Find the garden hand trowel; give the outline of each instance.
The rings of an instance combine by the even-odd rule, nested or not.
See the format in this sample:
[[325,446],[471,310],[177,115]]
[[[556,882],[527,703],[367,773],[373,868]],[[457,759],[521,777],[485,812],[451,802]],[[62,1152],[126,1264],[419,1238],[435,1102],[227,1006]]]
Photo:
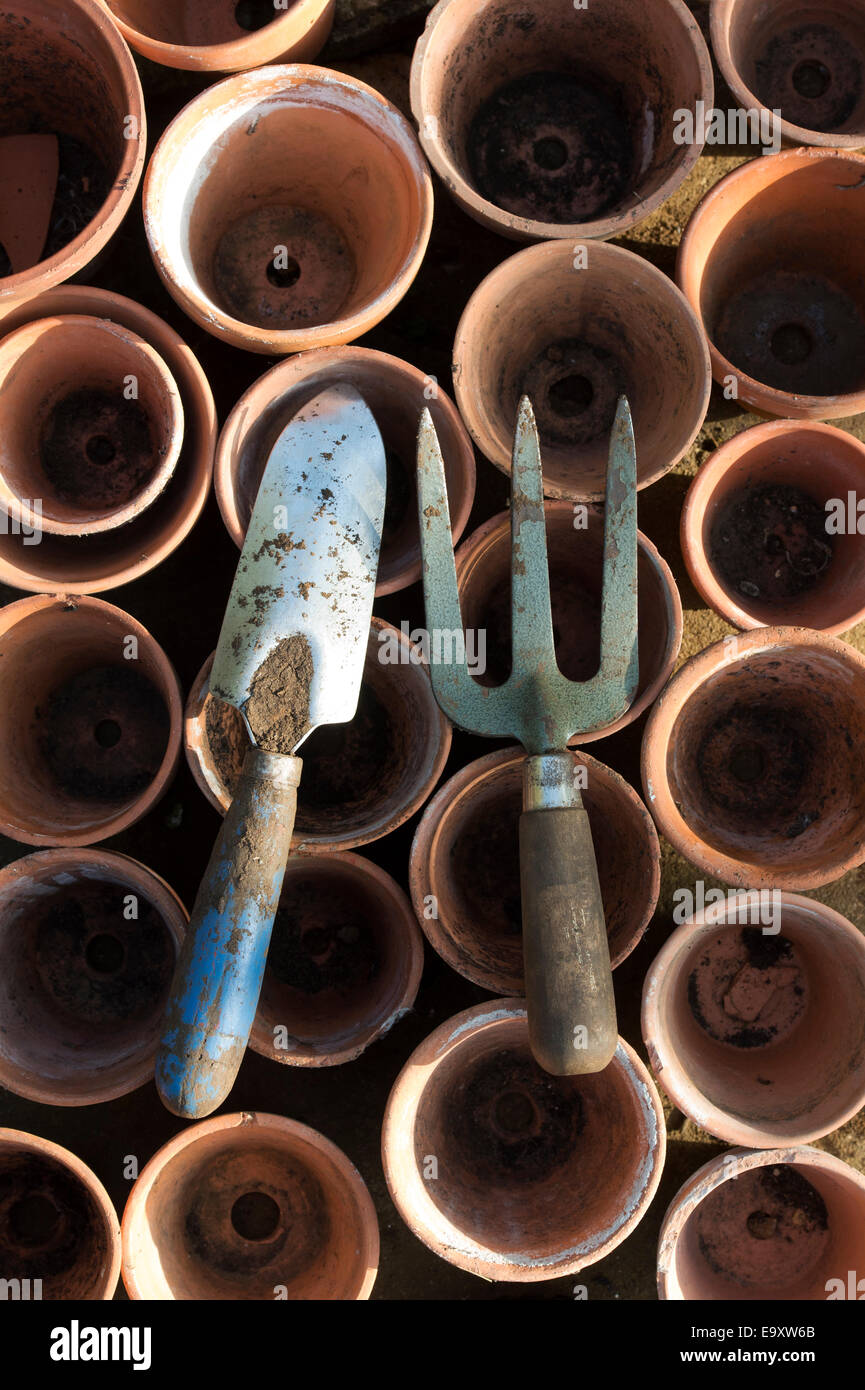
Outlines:
[[222,626],[210,682],[211,694],[241,710],[253,742],[199,890],[173,983],[156,1070],[158,1091],[167,1108],[181,1117],[200,1118],[213,1112],[228,1095],[243,1057],[255,1014],[292,834],[302,762],[293,754],[318,725],[351,721],[356,711],[369,634],[385,504],[386,466],[383,441],[371,412],[355,389],[341,385],[322,392],[294,417],[275,443],[264,472]]

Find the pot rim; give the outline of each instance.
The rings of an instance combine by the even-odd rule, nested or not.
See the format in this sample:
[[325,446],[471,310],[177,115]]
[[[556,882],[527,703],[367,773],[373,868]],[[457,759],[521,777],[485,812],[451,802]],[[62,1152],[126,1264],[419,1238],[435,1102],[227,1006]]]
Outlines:
[[[702,536],[706,507],[717,485],[729,469],[746,460],[751,448],[771,439],[806,434],[825,435],[848,444],[851,454],[859,455],[865,488],[865,444],[846,431],[817,420],[782,420],[778,419],[747,427],[722,444],[700,467],[687,492],[680,517],[680,544],[688,575],[695,588],[708,606],[728,623],[741,630],[755,629],[764,625],[760,619],[753,616],[744,605],[733,598],[717,577],[716,567],[709,558]],[[835,637],[843,633],[865,618],[865,595],[861,605],[847,617],[816,630]]]
[[[636,721],[656,700],[668,682],[678,659],[683,637],[683,613],[681,596],[670,566],[650,539],[638,529],[637,534],[638,552],[643,554],[657,574],[663,594],[667,632],[664,659],[655,678],[622,716],[607,726],[589,733],[577,733],[568,743],[571,750],[610,736]],[[464,539],[457,549],[455,558],[460,599],[462,604],[464,584],[470,581],[472,571],[487,550],[497,543],[504,532],[507,537],[507,547],[510,554],[510,511],[505,510],[492,516]],[[562,499],[544,499],[544,511],[554,515],[572,515],[571,503]],[[601,509],[595,504],[587,503],[589,510],[595,515],[601,515]]]
[[2,315],[6,309],[13,310],[21,303],[58,284],[86,266],[107,243],[119,227],[132,203],[144,168],[147,140],[146,110],[140,78],[129,48],[107,7],[96,0],[62,0],[68,7],[83,12],[110,49],[124,90],[125,114],[137,120],[138,138],[124,141],[124,154],[107,196],[97,213],[78,235],[52,256],[23,271],[0,279],[0,333],[2,333]]
[[294,0],[290,10],[280,13],[266,26],[267,42],[260,30],[251,31],[244,36],[218,43],[196,45],[176,43],[155,38],[118,16],[109,0],[105,0],[115,24],[131,47],[150,60],[172,68],[190,71],[224,72],[243,70],[271,61],[303,43],[318,23],[326,18],[328,10],[333,14],[336,0]]
[[367,1272],[354,1298],[358,1301],[368,1301],[376,1278],[380,1254],[380,1239],[378,1218],[367,1184],[357,1168],[343,1151],[322,1133],[303,1123],[271,1112],[244,1111],[223,1114],[192,1124],[157,1149],[143,1168],[127,1199],[120,1228],[122,1259],[118,1253],[124,1286],[130,1299],[147,1301],[152,1297],[137,1277],[137,1264],[145,1241],[146,1223],[145,1205],[151,1192],[165,1168],[185,1150],[206,1135],[254,1126],[288,1140],[298,1140],[330,1161],[352,1192],[357,1204],[361,1235],[367,1246]]
[[[675,1105],[701,1128],[726,1143],[757,1149],[779,1145],[787,1146],[813,1143],[846,1123],[858,1113],[865,1101],[865,1070],[858,1097],[838,1108],[831,1119],[820,1125],[802,1124],[792,1132],[780,1132],[771,1120],[749,1121],[733,1114],[711,1100],[688,1072],[687,1065],[665,1037],[661,1020],[661,989],[688,945],[716,933],[719,928],[740,925],[728,920],[729,902],[714,904],[690,916],[671,933],[648,969],[643,984],[641,1008],[641,1031],[654,1076]],[[842,914],[815,899],[783,890],[780,895],[781,907],[808,913],[823,925],[828,932],[845,938],[861,957],[865,976],[865,936]]]
[[[479,194],[460,172],[437,134],[429,134],[423,97],[427,52],[438,24],[451,5],[463,4],[465,0],[439,0],[427,17],[425,28],[414,50],[410,78],[410,103],[424,153],[450,193],[477,219],[502,235],[522,240],[543,241],[572,238],[578,236],[601,240],[621,234],[642,222],[667,200],[696,164],[703,149],[703,141],[682,147],[687,152],[651,197],[636,201],[633,207],[615,216],[598,217],[585,222],[568,224],[547,223],[510,214]],[[714,82],[710,52],[699,26],[683,0],[664,0],[665,6],[677,17],[690,41],[699,72],[701,94],[708,108],[714,101]]]
[[669,681],[648,717],[641,746],[641,774],[645,801],[661,833],[690,864],[726,884],[753,889],[774,888],[808,892],[832,882],[865,860],[865,839],[858,853],[826,861],[824,868],[803,873],[788,865],[777,868],[751,864],[710,846],[691,831],[673,799],[666,773],[666,761],[672,730],[687,702],[709,677],[748,658],[788,646],[800,650],[805,646],[818,647],[833,654],[848,668],[853,665],[865,676],[865,655],[838,638],[812,629],[788,625],[753,629],[721,638],[687,660]]
[[707,1196],[724,1182],[739,1176],[742,1172],[765,1166],[788,1165],[816,1168],[844,1180],[861,1190],[865,1206],[865,1176],[839,1158],[814,1147],[787,1145],[762,1150],[734,1148],[714,1157],[697,1169],[681,1186],[666,1210],[659,1235],[657,1277],[659,1300],[687,1301],[677,1292],[672,1269],[677,1244],[688,1219]]
[[[435,1253],[458,1267],[494,1281],[535,1282],[574,1273],[604,1257],[629,1235],[645,1214],[660,1182],[666,1149],[665,1120],[660,1098],[648,1070],[628,1043],[620,1036],[612,1063],[626,1075],[643,1115],[650,1141],[640,1171],[614,1226],[581,1245],[544,1258],[500,1255],[466,1236],[427,1196],[421,1179],[416,1174],[396,1176],[392,1154],[406,1151],[421,1094],[433,1072],[445,1057],[480,1033],[527,1016],[524,1000],[512,997],[489,1000],[462,1011],[442,1023],[415,1048],[399,1072],[386,1104],[382,1132],[382,1163],[390,1197],[409,1229]],[[423,1082],[411,1073],[423,1071]]]
[[[859,183],[865,178],[865,153],[837,148],[807,146],[784,150],[770,157],[748,159],[721,177],[699,202],[689,217],[678,248],[675,269],[675,281],[690,303],[708,346],[714,380],[721,384],[729,376],[737,381],[738,399],[770,415],[790,419],[838,419],[858,414],[865,410],[865,387],[855,392],[826,396],[798,394],[771,387],[737,368],[720,352],[709,333],[701,308],[701,284],[703,273],[698,266],[703,225],[726,198],[730,188],[738,182],[756,181],[755,191],[760,191],[759,170],[770,166],[781,178],[784,167],[794,164],[807,169],[809,162],[830,159],[852,162],[859,172]],[[712,254],[711,249],[703,259],[705,268]],[[711,241],[712,251],[717,243],[716,235]]]
[[[317,346],[359,338],[383,319],[407,293],[421,265],[432,229],[434,196],[429,168],[411,124],[393,104],[368,84],[349,75],[312,64],[273,64],[228,76],[191,99],[172,120],[155,146],[144,178],[142,196],[144,226],[153,262],[163,283],[186,314],[214,336],[243,349],[276,356],[292,354]],[[242,113],[270,95],[299,94],[283,105],[316,106],[324,93],[337,100],[346,92],[356,107],[362,104],[369,109],[368,129],[388,132],[388,144],[417,193],[419,209],[413,242],[399,269],[375,298],[349,315],[305,328],[268,330],[248,323],[219,308],[179,263],[174,251],[166,246],[162,225],[162,190],[156,188],[175,159],[175,146],[183,141],[187,128],[201,124],[218,91],[222,113]],[[211,149],[232,123],[225,116],[211,143]],[[362,119],[353,108],[352,119]]]
[[[476,785],[501,768],[524,761],[526,755],[520,746],[514,746],[494,751],[470,762],[458,770],[437,791],[426,807],[414,834],[409,859],[409,888],[414,914],[427,941],[448,966],[464,978],[495,995],[502,995],[504,982],[501,975],[473,965],[470,972],[451,945],[450,934],[440,930],[433,932],[431,919],[426,918],[423,911],[424,898],[435,893],[436,876],[432,872],[445,822],[460,800]],[[653,848],[651,878],[646,891],[646,904],[642,917],[623,946],[610,961],[613,970],[623,963],[640,942],[655,911],[660,891],[660,847],[654,822],[638,793],[620,774],[588,753],[572,748],[573,757],[628,800],[639,815],[645,833]],[[518,998],[515,990],[508,985],[507,995]]]
[[[462,312],[456,331],[453,350],[453,377],[456,400],[467,427],[479,449],[506,477],[512,473],[512,441],[497,440],[479,417],[474,396],[463,383],[466,362],[471,359],[484,311],[479,305],[481,300],[498,291],[495,308],[499,311],[509,292],[508,283],[519,270],[522,280],[537,279],[549,261],[554,270],[558,261],[572,261],[572,248],[559,239],[523,248],[508,256],[489,272],[473,291]],[[686,438],[670,460],[637,480],[637,491],[641,491],[670,472],[688,451],[702,428],[709,405],[712,387],[712,366],[708,341],[702,321],[680,286],[646,258],[624,247],[601,242],[592,247],[591,256],[626,275],[638,270],[653,284],[659,299],[676,312],[680,330],[686,325],[703,364],[702,394]],[[544,476],[544,494],[547,499],[602,503],[605,493],[577,490],[576,485],[568,489]]]
[[53,1160],[73,1173],[86,1190],[94,1202],[103,1222],[109,1248],[106,1254],[106,1265],[102,1273],[103,1291],[95,1301],[109,1301],[113,1299],[119,1280],[121,1268],[121,1228],[116,1209],[105,1187],[94,1171],[72,1151],[52,1141],[32,1133],[12,1128],[0,1128],[0,1148],[6,1143],[10,1143]]

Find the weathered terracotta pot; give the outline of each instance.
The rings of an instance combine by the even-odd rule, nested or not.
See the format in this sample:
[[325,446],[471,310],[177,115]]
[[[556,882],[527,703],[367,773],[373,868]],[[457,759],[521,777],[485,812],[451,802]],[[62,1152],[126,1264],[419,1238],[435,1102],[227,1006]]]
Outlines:
[[291,856],[287,866],[259,1004],[249,1044],[256,1052],[277,1062],[299,1066],[332,1066],[353,1060],[413,1007],[423,967],[423,942],[406,895],[388,873],[359,855],[348,854]]
[[703,1128],[728,1143],[760,1148],[812,1142],[844,1124],[865,1104],[865,1038],[861,1027],[865,1008],[865,937],[854,925],[823,904],[793,893],[740,904],[715,903],[674,930],[655,960],[644,982],[642,1014],[643,1035],[655,1076],[677,1106]]
[[[687,494],[681,517],[681,547],[690,577],[706,603],[735,627],[752,628],[769,624],[806,626],[832,634],[844,632],[865,617],[865,575],[862,571],[863,542],[858,530],[857,500],[865,497],[865,446],[850,433],[816,422],[774,421],[745,430],[726,442],[702,465]],[[851,530],[849,493],[854,494]],[[842,514],[845,530],[837,531]]]
[[[861,1296],[854,1287],[865,1262],[865,1176],[832,1155],[810,1147],[785,1147],[762,1151],[729,1150],[698,1169],[680,1189],[666,1213],[660,1236],[658,1259],[658,1287],[661,1300],[748,1301],[814,1301]],[[853,1274],[853,1293],[849,1291],[851,1270]]]
[[119,1221],[112,1203],[97,1175],[69,1150],[38,1136],[13,1129],[0,1129],[0,1261],[6,1277],[29,1281],[27,1293],[21,1292],[21,1298],[49,1300],[88,1301],[111,1300],[117,1287],[121,1258]]
[[135,1090],[153,1077],[155,1055],[175,961],[187,920],[181,901],[161,878],[127,855],[92,850],[49,850],[22,858],[0,871],[0,1084],[19,1095],[50,1105],[78,1106],[111,1100]]
[[[452,968],[498,996],[524,994],[519,863],[519,819],[522,809],[522,750],[509,748],[486,755],[462,768],[437,793],[424,812],[412,844],[409,879],[415,914],[432,946]],[[580,792],[591,821],[613,968],[621,964],[639,942],[657,904],[660,885],[660,850],[653,822],[634,790],[615,772],[585,753],[574,754],[574,764],[585,769],[587,784]]]
[[516,10],[510,0],[439,0],[416,49],[412,68],[411,103],[426,152],[449,191],[469,215],[501,234],[520,239],[607,237],[624,232],[656,209],[679,185],[699,157],[702,143],[678,144],[674,138],[674,112],[702,100],[712,107],[713,87],[710,56],[695,20],[680,0],[650,0],[637,7],[625,0],[593,0],[578,10],[572,0],[527,0]]
[[[576,530],[573,508],[567,502],[545,502],[553,623],[558,659],[563,674],[575,681],[587,680],[597,671],[600,659],[600,604],[602,584],[603,513],[596,507],[587,508],[587,529]],[[511,658],[510,621],[510,513],[505,511],[488,520],[460,545],[456,558],[459,590],[465,629],[486,636],[486,671],[480,678],[481,684],[499,684],[509,676]],[[675,666],[682,639],[682,607],[672,572],[653,544],[638,531],[638,597],[640,678],[637,696],[627,713],[606,728],[572,738],[572,746],[589,743],[618,731],[637,719],[655,700]]]
[[10,333],[0,344],[0,506],[23,526],[66,535],[92,534],[126,524],[158,498],[174,471],[183,443],[183,405],[167,365],[143,338],[107,320],[83,315],[41,318]]
[[239,75],[208,88],[181,111],[161,138],[149,166],[144,187],[144,222],[157,271],[183,310],[214,336],[248,350],[277,355],[352,341],[378,324],[405,294],[420,267],[431,230],[433,206],[431,176],[410,125],[397,109],[364,83],[324,68],[289,64]]
[[0,609],[0,832],[28,844],[75,847],[94,843],[133,825],[158,801],[175,772],[181,751],[182,699],[177,677],[159,643],[130,615],[100,599],[55,596],[25,598]]
[[716,60],[728,85],[742,108],[781,111],[779,130],[788,144],[856,148],[865,145],[865,13],[860,0],[819,0],[792,8],[782,0],[711,0],[711,37]]
[[123,1280],[130,1298],[137,1300],[363,1300],[369,1298],[378,1268],[379,1234],[375,1209],[363,1179],[342,1151],[314,1129],[278,1115],[244,1112],[219,1116],[188,1127],[157,1152],[139,1175],[122,1216]]
[[327,41],[333,25],[335,0],[214,0],[204,4],[197,0],[105,0],[128,44],[145,58],[172,68],[212,72],[234,72],[277,61],[307,61],[315,57]]
[[602,1073],[556,1078],[541,1070],[530,1054],[525,1008],[519,999],[498,999],[465,1010],[435,1030],[414,1052],[397,1078],[386,1108],[383,1131],[383,1164],[391,1197],[410,1229],[435,1252],[460,1268],[496,1281],[533,1282],[576,1272],[602,1258],[623,1241],[643,1217],[657,1187],[665,1154],[665,1128],[660,1101],[646,1069],[622,1038],[612,1062]]
[[768,415],[823,419],[847,417],[865,410],[865,290],[860,273],[859,250],[865,230],[865,202],[856,192],[865,177],[865,155],[813,148],[783,151],[774,157],[753,159],[722,178],[701,201],[688,223],[678,253],[677,276],[708,337],[714,377],[730,395]]
[[707,875],[738,887],[814,890],[865,861],[865,791],[859,771],[865,752],[865,657],[842,641],[804,628],[762,628],[717,642],[686,663],[670,682],[649,717],[643,740],[642,770],[645,799],[661,832],[688,860]]
[[376,591],[379,596],[399,590],[420,579],[421,567],[416,485],[416,437],[421,412],[430,409],[442,447],[454,537],[458,540],[468,520],[475,494],[475,463],[472,443],[450,398],[419,369],[388,354],[361,347],[313,349],[274,366],[240,398],[225,425],[217,449],[214,486],[227,531],[241,547],[265,465],[277,438],[296,412],[319,392],[336,383],[349,383],[360,391],[375,416],[383,437],[388,461],[388,497]]
[[[395,829],[417,811],[431,793],[442,772],[450,750],[452,729],[435,702],[427,669],[413,658],[417,651],[406,635],[382,620],[373,617],[358,713],[350,724],[321,727],[303,746],[301,755],[304,762],[292,848],[294,852],[325,853],[369,844]],[[222,813],[228,808],[249,740],[241,714],[208,695],[212,656],[201,669],[188,698],[185,719],[185,752],[194,777],[210,803]]]
[[634,421],[639,489],[666,474],[690,447],[705,418],[711,389],[711,371],[706,345],[697,318],[675,285],[651,263],[620,247],[601,244],[585,247],[585,268],[576,269],[574,246],[563,241],[525,249],[504,261],[483,280],[470,299],[458,327],[453,354],[456,397],[463,416],[480,450],[504,472],[510,474],[515,423],[520,397],[527,393],[532,400],[541,438],[545,496],[597,501],[603,499],[611,433],[619,395],[627,393]]
[[96,0],[20,0],[0,16],[0,47],[5,59],[0,103],[0,319],[14,307],[83,270],[112,237],[132,203],[143,167],[147,137],[141,84],[130,52],[109,15]]
[[131,522],[121,528],[93,536],[43,534],[37,545],[31,532],[0,511],[0,582],[31,592],[94,593],[119,586],[150,571],[177,548],[199,517],[210,490],[216,432],[216,413],[209,382],[192,351],[166,323],[144,307],[120,295],[85,286],[64,286],[49,292],[6,317],[0,325],[2,331],[9,332],[68,315],[92,317],[126,330],[146,343],[164,362],[179,390],[184,422],[183,446],[172,475],[160,496]]

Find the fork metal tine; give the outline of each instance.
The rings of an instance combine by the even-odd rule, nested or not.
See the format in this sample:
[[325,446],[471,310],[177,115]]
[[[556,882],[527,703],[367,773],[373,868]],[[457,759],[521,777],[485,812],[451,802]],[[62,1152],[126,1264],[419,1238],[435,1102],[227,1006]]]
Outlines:
[[553,633],[540,443],[534,413],[528,397],[524,396],[520,402],[513,453],[511,497],[511,590],[512,674],[536,673],[540,667],[551,672],[557,669]]
[[639,676],[638,653],[637,503],[636,480],[636,449],[631,412],[627,398],[623,395],[619,400],[610,443],[606,485],[603,584],[601,626],[601,679],[610,686],[611,693],[618,691],[623,713],[636,695]]

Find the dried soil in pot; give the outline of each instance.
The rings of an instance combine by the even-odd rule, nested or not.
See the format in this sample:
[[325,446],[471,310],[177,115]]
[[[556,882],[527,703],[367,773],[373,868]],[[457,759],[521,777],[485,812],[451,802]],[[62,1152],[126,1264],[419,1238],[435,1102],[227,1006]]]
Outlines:
[[826,513],[816,499],[799,488],[778,483],[760,485],[739,493],[716,518],[710,538],[709,558],[728,588],[750,598],[760,598],[767,607],[783,606],[814,590],[833,559],[833,543],[826,531]]

